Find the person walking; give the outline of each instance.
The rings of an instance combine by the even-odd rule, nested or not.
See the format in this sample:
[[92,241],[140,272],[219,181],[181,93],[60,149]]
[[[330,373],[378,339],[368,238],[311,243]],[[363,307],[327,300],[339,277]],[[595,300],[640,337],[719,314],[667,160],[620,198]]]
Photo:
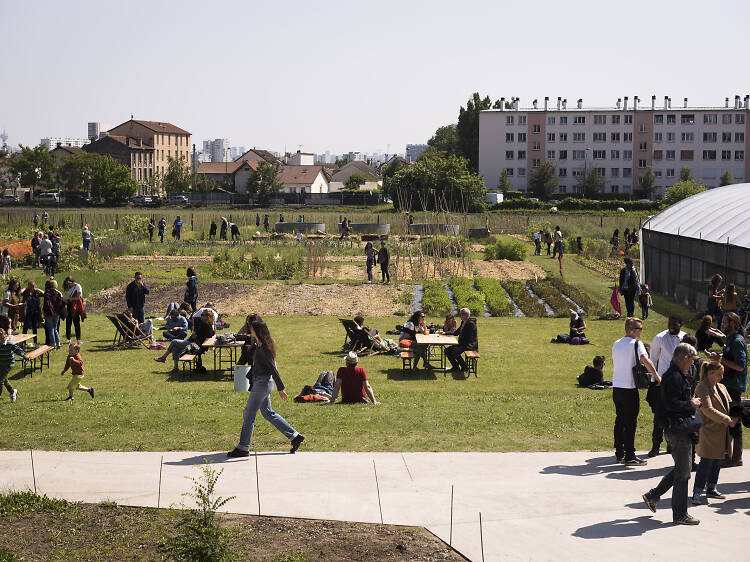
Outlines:
[[227,240],[228,221],[225,217],[221,217],[220,222],[220,240]]
[[150,244],[153,240],[153,236],[155,228],[155,226],[153,218],[150,218],[147,227],[147,229],[149,237]]
[[258,343],[253,353],[252,367],[248,376],[251,381],[251,388],[243,414],[243,424],[238,445],[231,451],[227,453],[228,458],[248,457],[256,418],[258,412],[288,439],[291,443],[290,453],[294,454],[305,439],[304,435],[295,430],[287,421],[272,409],[270,397],[274,383],[283,401],[288,398],[276,364],[276,350],[275,343],[266,324],[257,320],[250,325],[250,333]]
[[125,298],[128,309],[136,320],[141,323],[145,322],[145,296],[150,293],[143,281],[143,276],[141,272],[137,271],[134,276],[134,280],[129,283],[126,288]]
[[40,256],[40,262],[44,268],[45,274],[49,276],[49,264],[48,266],[49,259],[52,254],[52,242],[48,234],[44,234],[40,242],[39,248]]
[[381,269],[382,281],[383,284],[390,283],[390,276],[389,269],[390,255],[386,245],[386,241],[381,241],[381,247],[377,254],[377,261],[380,265]]
[[371,284],[372,282],[372,269],[375,264],[376,260],[376,253],[372,242],[368,241],[365,246],[366,264],[366,270],[368,279],[366,283]]
[[2,274],[4,281],[11,273],[12,265],[12,261],[9,252],[7,248],[4,248],[2,252],[1,262],[1,266]]
[[81,233],[82,241],[82,249],[88,252],[90,249],[90,245],[92,237],[88,224],[85,224],[83,229]]
[[216,221],[212,219],[210,224],[208,237],[210,241],[215,241],[217,233],[217,226]]
[[263,220],[263,224],[266,234],[269,230],[269,218],[268,214],[265,214]]
[[649,291],[648,284],[642,284],[640,292],[638,296],[642,312],[642,319],[644,320],[648,318],[648,312],[651,307],[653,307],[653,303],[651,295]]
[[192,267],[188,267],[186,273],[187,277],[186,288],[184,296],[184,301],[190,305],[192,312],[196,312],[197,308],[198,288],[198,278],[195,271]]
[[551,256],[551,249],[553,242],[553,238],[551,233],[547,230],[545,230],[543,236],[544,242],[546,246],[546,254],[547,256]]
[[542,242],[543,230],[540,229],[539,231],[534,233],[533,238],[535,246],[535,250],[534,255],[539,256],[541,255],[541,244]]
[[36,230],[38,228],[39,220],[39,214],[37,213],[35,213],[33,217],[33,225]]
[[640,291],[640,280],[637,272],[633,265],[633,261],[629,256],[624,259],[625,266],[620,270],[619,279],[619,291],[624,296],[626,307],[626,312],[628,317],[633,317],[635,308],[635,297]]
[[42,223],[43,225],[47,223],[49,216],[46,210],[44,210],[41,215]]
[[653,375],[658,377],[657,371],[649,358],[643,343],[639,338],[642,331],[642,321],[638,318],[628,317],[625,322],[625,336],[614,342],[612,350],[613,376],[612,380],[613,392],[612,396],[615,408],[614,439],[615,456],[617,461],[627,465],[645,465],[647,461],[636,457],[634,444],[640,401],[639,392],[634,380],[633,369],[636,365],[636,360],[641,364]]
[[32,268],[35,269],[39,268],[40,264],[40,245],[42,238],[42,232],[36,232],[32,237],[30,242],[32,251],[34,255],[34,262]]
[[259,228],[261,223],[261,219],[259,214],[256,214],[256,221],[255,219],[256,228]]
[[71,342],[69,347],[69,351],[64,368],[61,373],[61,377],[70,368],[72,376],[67,388],[68,392],[68,396],[64,401],[74,401],[73,395],[75,390],[79,390],[87,392],[93,400],[94,396],[94,388],[84,386],[80,383],[84,377],[83,361],[80,355],[80,343]]
[[67,276],[63,283],[63,288],[66,293],[64,297],[66,300],[66,343],[70,343],[71,337],[71,324],[75,329],[76,340],[80,345],[81,339],[81,323],[85,318],[85,313],[82,295],[82,286],[76,282],[72,276]]
[[692,439],[690,433],[677,431],[671,423],[694,416],[697,408],[703,403],[699,397],[691,397],[692,393],[686,375],[697,354],[694,347],[682,342],[675,348],[671,364],[662,379],[660,394],[660,422],[665,428],[665,436],[674,460],[674,467],[664,476],[656,487],[643,494],[642,498],[651,511],[655,512],[659,500],[671,487],[672,491],[672,514],[674,523],[684,525],[698,525],[700,521],[688,514],[688,482],[690,477],[692,464]]
[[36,336],[38,327],[41,323],[41,305],[40,300],[44,293],[38,289],[33,281],[29,281],[26,288],[21,291],[21,295],[24,306],[24,310],[23,333],[26,334],[30,329]]
[[553,259],[558,254],[563,255],[563,235],[561,231],[559,226],[556,225],[554,235],[554,245],[552,257]]
[[46,338],[46,345],[54,347],[56,349],[60,349],[59,326],[59,320],[62,313],[65,309],[65,303],[62,294],[58,290],[57,282],[53,279],[49,279],[45,284],[44,300],[43,307],[44,319]]
[[165,216],[163,216],[159,221],[157,227],[158,225],[158,234],[160,238],[160,242],[163,243],[164,241],[165,231],[167,222]]
[[183,222],[180,215],[178,215],[173,223],[173,229],[172,234],[174,239],[178,241],[181,240],[181,233],[183,226]]
[[0,396],[4,387],[10,395],[10,401],[15,402],[17,398],[17,390],[12,387],[7,380],[11,369],[15,364],[15,354],[19,355],[26,359],[26,353],[19,347],[13,344],[8,341],[10,336],[6,330],[0,328]]

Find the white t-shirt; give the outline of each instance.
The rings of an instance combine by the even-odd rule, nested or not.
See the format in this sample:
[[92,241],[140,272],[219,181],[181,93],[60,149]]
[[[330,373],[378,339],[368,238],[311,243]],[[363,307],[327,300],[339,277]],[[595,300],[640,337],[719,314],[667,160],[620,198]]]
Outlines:
[[[612,350],[613,376],[612,381],[614,387],[619,388],[632,389],[636,388],[632,373],[632,369],[636,364],[635,350],[634,349],[636,339],[629,336],[626,336],[614,342]],[[643,344],[639,339],[638,344],[638,358],[647,354]]]
[[[403,339],[411,340],[413,336],[409,333],[404,331],[399,336],[399,340],[405,340]],[[413,322],[409,321],[407,321],[403,326],[405,329],[412,330],[416,331],[416,328]]]
[[68,298],[72,298],[75,293],[79,293],[81,297],[82,295],[82,288],[80,284],[76,283],[74,285],[69,288],[68,294]]
[[0,314],[3,314],[8,315],[9,313],[9,306],[5,303],[9,302],[11,297],[11,293],[10,290],[6,290],[3,295],[3,299],[0,303]]
[[[675,348],[681,341],[685,334],[682,330],[676,335],[671,335],[668,330],[664,330],[655,336],[651,345],[650,358],[656,369],[660,377],[664,374],[669,367]],[[654,381],[653,374],[650,379]]]

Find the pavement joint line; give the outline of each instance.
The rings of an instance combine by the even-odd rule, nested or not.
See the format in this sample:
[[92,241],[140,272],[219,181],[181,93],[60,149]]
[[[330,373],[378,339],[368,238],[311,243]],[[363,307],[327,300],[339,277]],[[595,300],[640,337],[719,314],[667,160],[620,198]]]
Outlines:
[[404,453],[401,453],[401,457],[405,466],[410,479],[413,483],[413,478],[410,470],[403,454]]

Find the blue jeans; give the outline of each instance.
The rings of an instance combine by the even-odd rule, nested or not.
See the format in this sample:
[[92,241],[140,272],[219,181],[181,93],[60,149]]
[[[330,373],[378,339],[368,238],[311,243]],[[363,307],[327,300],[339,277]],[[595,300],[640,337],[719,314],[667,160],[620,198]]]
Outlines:
[[132,315],[134,319],[136,319],[139,323],[143,323],[145,320],[145,306],[143,307],[137,308],[133,308]]
[[689,434],[675,434],[665,429],[665,438],[671,449],[671,453],[675,464],[669,473],[665,475],[657,486],[646,494],[651,498],[658,499],[672,487],[672,503],[673,519],[677,519],[687,514],[688,482],[690,478],[692,463],[692,441]]
[[289,423],[272,409],[270,395],[273,388],[272,378],[258,377],[253,377],[252,386],[243,414],[243,423],[239,443],[236,448],[243,451],[249,451],[256,418],[259,409],[262,416],[281,432],[286,437],[291,440],[297,433]]
[[55,315],[50,316],[45,316],[45,325],[46,345],[57,347],[61,346],[60,345],[60,340],[58,328],[59,316]]
[[181,330],[171,332],[173,331],[164,331],[163,334],[164,339],[171,341],[172,340],[182,340],[187,338],[187,332]]
[[718,479],[722,461],[718,459],[701,458],[698,468],[696,472],[693,490],[693,494],[702,493],[706,487],[710,490],[715,489]]
[[177,362],[182,352],[191,342],[188,340],[176,339],[172,339],[168,347],[167,351],[171,353],[174,361]]

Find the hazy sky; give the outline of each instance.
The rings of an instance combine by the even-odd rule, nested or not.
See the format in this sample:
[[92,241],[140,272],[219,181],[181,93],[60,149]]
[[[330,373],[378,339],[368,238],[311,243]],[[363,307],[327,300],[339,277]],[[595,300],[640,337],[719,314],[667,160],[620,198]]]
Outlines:
[[229,138],[232,145],[317,152],[376,151],[403,152],[407,143],[425,143],[438,126],[456,121],[459,108],[475,90],[493,98],[519,96],[524,107],[535,98],[583,98],[586,106],[611,106],[622,96],[689,98],[690,105],[722,105],[725,97],[749,93],[748,72],[750,1],[541,1],[353,1],[283,2],[149,1],[145,2],[0,0],[0,129],[7,129],[10,144],[36,144],[45,136],[85,137],[87,121],[103,121],[112,127],[130,118],[169,121],[191,132],[198,147],[208,138]]

